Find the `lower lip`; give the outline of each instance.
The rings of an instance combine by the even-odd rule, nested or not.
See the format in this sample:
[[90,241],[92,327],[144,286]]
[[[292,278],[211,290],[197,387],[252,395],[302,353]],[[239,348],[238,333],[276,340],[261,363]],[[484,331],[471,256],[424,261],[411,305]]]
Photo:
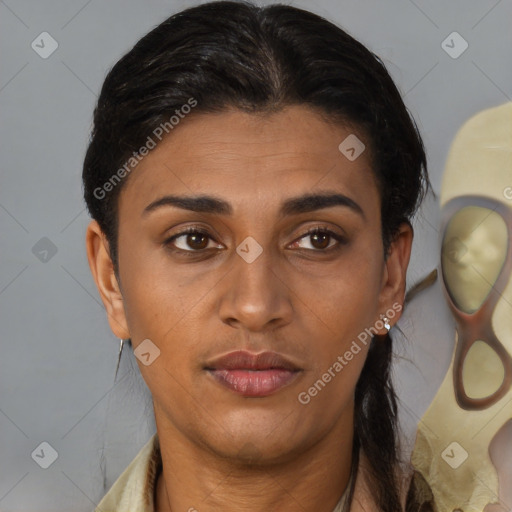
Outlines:
[[250,397],[261,397],[270,395],[290,383],[300,372],[286,370],[284,369],[254,370],[209,370],[210,372],[218,382],[238,394]]

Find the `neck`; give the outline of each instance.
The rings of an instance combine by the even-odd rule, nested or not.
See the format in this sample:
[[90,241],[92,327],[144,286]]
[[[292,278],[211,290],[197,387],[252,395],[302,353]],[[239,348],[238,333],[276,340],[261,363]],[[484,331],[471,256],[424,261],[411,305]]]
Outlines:
[[289,455],[280,463],[260,461],[257,465],[247,463],[247,457],[243,462],[222,457],[185,437],[155,412],[163,468],[158,478],[155,493],[155,512],[185,511],[192,512],[207,512],[217,510],[225,512],[267,512],[274,509],[283,512],[332,512],[346,489],[350,478],[352,455],[353,412],[345,416],[319,441],[304,451]]

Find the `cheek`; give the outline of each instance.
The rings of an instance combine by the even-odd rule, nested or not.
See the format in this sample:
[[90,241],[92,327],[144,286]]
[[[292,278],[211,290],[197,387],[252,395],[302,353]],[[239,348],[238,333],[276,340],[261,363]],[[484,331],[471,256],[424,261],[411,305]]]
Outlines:
[[348,257],[343,259],[327,274],[321,276],[304,274],[300,279],[301,299],[305,306],[303,314],[308,315],[308,309],[318,317],[331,334],[345,340],[356,335],[364,329],[373,325],[378,317],[378,308],[380,284],[382,277],[382,266],[377,258],[355,252]]
[[[377,272],[366,266],[360,265],[353,269],[348,267],[334,279],[326,280],[317,291],[314,298],[311,302],[324,327],[315,340],[316,348],[311,352],[314,359],[310,371],[300,391],[299,402],[316,410],[323,423],[327,424],[344,409],[352,406],[355,388],[366,359],[371,339],[371,331],[365,331],[374,325],[377,316],[377,290],[375,283]],[[309,312],[310,320],[308,331],[313,332],[312,325],[319,323]],[[308,314],[307,308],[304,314]]]
[[[337,276],[322,283],[314,302],[319,313],[328,329],[324,329],[324,335],[316,355],[317,360],[313,370],[308,378],[305,391],[309,394],[317,393],[319,407],[331,407],[335,403],[341,406],[351,403],[356,384],[365,361],[372,336],[371,328],[379,317],[378,308],[378,286],[381,270],[374,259],[361,257],[352,262],[346,261],[346,265],[340,268]],[[324,388],[325,381],[329,381]]]
[[155,338],[163,342],[175,331],[180,331],[186,324],[190,328],[191,324],[189,316],[208,291],[214,287],[219,277],[213,272],[204,269],[199,272],[200,267],[190,263],[171,263],[165,251],[160,248],[138,246],[136,250],[130,251],[127,242],[123,255],[123,260],[120,264],[124,304],[127,321],[133,339]]
[[136,360],[142,375],[153,395],[165,401],[166,394],[172,395],[174,401],[180,402],[183,392],[183,386],[190,385],[201,348],[201,342],[212,318],[212,296],[222,274],[211,271],[198,271],[199,267],[191,264],[172,265],[166,260],[164,251],[156,250],[156,255],[128,252],[122,268],[123,296],[127,321],[134,349],[144,340],[149,339],[159,349],[159,356],[151,365],[145,366],[141,361]]

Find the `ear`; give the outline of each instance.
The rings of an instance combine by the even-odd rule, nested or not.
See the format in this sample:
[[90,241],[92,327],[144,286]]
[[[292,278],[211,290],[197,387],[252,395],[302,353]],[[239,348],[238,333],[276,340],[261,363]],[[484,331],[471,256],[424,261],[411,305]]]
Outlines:
[[394,312],[393,317],[390,321],[391,326],[396,324],[401,315],[405,297],[407,270],[410,258],[413,238],[413,229],[409,223],[405,222],[400,225],[397,233],[390,246],[385,265],[379,300],[379,311],[383,314],[390,309]]
[[90,268],[101,298],[107,312],[108,320],[111,328],[116,337],[124,339],[130,338],[129,331],[127,325],[122,295],[120,289],[114,270],[112,261],[110,255],[109,245],[107,240],[98,223],[94,220],[89,223],[86,233],[86,243],[87,255]]

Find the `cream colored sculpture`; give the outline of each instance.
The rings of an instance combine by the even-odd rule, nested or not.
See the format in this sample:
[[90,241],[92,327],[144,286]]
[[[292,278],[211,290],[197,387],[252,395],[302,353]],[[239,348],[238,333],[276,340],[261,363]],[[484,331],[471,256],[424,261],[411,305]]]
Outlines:
[[[498,502],[498,476],[489,455],[489,445],[502,426],[512,418],[512,127],[512,102],[484,111],[471,118],[460,130],[451,147],[443,178],[440,201],[442,215],[441,238],[441,275],[447,301],[456,322],[455,349],[448,372],[432,403],[419,423],[412,462],[428,481],[433,491],[439,512],[482,512],[487,504]],[[499,485],[512,486],[512,482],[501,481]]]

